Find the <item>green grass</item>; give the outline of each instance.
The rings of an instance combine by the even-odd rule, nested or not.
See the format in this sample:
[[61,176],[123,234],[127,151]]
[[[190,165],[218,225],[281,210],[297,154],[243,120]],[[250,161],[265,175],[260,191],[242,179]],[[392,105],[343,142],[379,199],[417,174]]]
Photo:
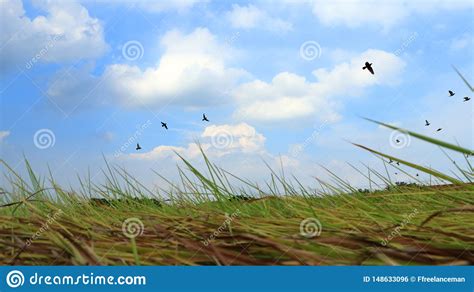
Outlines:
[[[394,184],[387,176],[372,169],[358,170],[377,190],[357,190],[332,173],[332,183],[320,181],[319,191],[305,188],[295,179],[290,182],[272,170],[268,186],[260,187],[226,172],[211,163],[203,153],[207,169],[201,172],[183,158],[185,168],[179,170],[182,182],[178,185],[171,183],[167,192],[156,193],[149,190],[124,170],[107,164],[105,184],[95,185],[88,179],[80,179],[81,187],[76,190],[65,191],[51,177],[47,180],[38,178],[26,160],[29,178],[22,178],[3,162],[10,185],[1,188],[0,213],[0,263],[20,265],[418,265],[474,265],[474,200],[473,169],[468,157],[473,151],[410,132],[413,137],[426,141],[427,147],[436,146],[466,155],[463,167],[458,161],[452,174],[446,174],[355,144],[379,157],[386,167],[398,167],[386,164],[386,159],[393,160],[408,168],[429,174],[433,179],[435,186],[416,184]],[[305,219],[313,220],[306,231],[318,231],[310,237],[299,229]],[[90,201],[91,197],[107,198],[108,202]],[[232,179],[240,181],[239,188],[232,184]],[[398,128],[379,123],[393,129]]]

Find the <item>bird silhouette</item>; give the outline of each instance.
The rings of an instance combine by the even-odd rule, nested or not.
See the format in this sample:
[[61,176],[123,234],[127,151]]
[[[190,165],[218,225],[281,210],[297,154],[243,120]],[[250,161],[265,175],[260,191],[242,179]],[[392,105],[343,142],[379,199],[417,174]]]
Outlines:
[[442,130],[442,128],[438,128],[436,131],[438,132]]
[[168,129],[167,123],[161,122],[161,126],[165,128],[167,131]]
[[416,176],[419,177],[419,174],[417,172]]
[[391,159],[389,159],[389,164],[393,163],[393,160]]
[[366,69],[373,75],[374,75],[374,71],[372,67],[372,63],[366,62],[365,61],[365,66],[361,68],[364,70]]
[[465,102],[470,100],[472,98],[470,98],[466,96],[466,98],[465,96],[463,101]]
[[400,143],[400,140],[398,139],[396,139],[396,143]]
[[139,144],[140,143],[137,143],[136,148],[137,151],[142,149]]
[[208,118],[206,116],[204,112],[203,116],[202,121],[206,121],[209,122]]
[[400,164],[397,160],[396,164],[399,166]]
[[453,91],[449,90],[448,93],[449,91],[449,96],[454,96],[455,94]]
[[430,124],[428,120],[425,120],[425,126],[429,126]]

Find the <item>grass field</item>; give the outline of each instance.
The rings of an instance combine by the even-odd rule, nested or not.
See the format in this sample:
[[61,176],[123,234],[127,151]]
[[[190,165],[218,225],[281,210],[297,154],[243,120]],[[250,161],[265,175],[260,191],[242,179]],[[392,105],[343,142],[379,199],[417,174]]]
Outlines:
[[228,183],[231,175],[216,167],[205,157],[208,169],[200,172],[183,159],[187,169],[180,171],[182,181],[179,186],[171,184],[169,192],[159,197],[147,189],[123,170],[107,165],[107,183],[97,186],[86,180],[81,181],[82,188],[74,191],[65,191],[51,178],[46,182],[36,176],[26,161],[29,178],[22,178],[5,164],[11,184],[3,188],[0,203],[0,238],[1,264],[28,265],[463,265],[474,264],[474,200],[473,169],[469,160],[474,151],[406,131],[413,137],[427,141],[427,147],[437,146],[464,154],[465,162],[457,162],[452,176],[357,145],[379,157],[386,166],[389,159],[397,161],[405,168],[411,168],[432,175],[435,186],[415,184],[406,185],[393,183],[383,174],[370,169],[367,178],[375,186],[373,191],[355,189],[334,175],[331,183],[320,182],[319,190],[307,190],[295,180],[291,183],[273,172],[270,183],[263,189],[242,179],[243,187],[237,188]]

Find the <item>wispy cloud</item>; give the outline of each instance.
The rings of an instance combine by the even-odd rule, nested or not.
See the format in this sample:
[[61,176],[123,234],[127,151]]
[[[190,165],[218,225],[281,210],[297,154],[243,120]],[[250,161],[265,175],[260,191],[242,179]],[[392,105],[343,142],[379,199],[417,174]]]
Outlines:
[[226,16],[228,20],[234,28],[251,29],[256,28],[260,28],[272,31],[281,32],[279,33],[288,31],[292,29],[292,24],[277,17],[272,17],[265,11],[251,4],[245,6],[241,6],[237,4],[232,4],[232,10],[227,13]]
[[9,131],[0,131],[0,142],[1,142],[7,137],[11,134],[10,133]]

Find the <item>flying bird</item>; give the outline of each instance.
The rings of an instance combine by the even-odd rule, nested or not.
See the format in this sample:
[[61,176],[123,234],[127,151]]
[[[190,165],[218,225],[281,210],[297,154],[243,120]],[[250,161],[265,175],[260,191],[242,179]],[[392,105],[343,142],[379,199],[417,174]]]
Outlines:
[[399,166],[400,164],[397,160],[396,164]]
[[464,96],[464,102],[468,101],[472,98],[470,98],[466,96],[465,98]]
[[374,75],[374,71],[372,67],[372,63],[366,62],[365,61],[365,66],[361,68],[364,70],[366,69],[373,75]]
[[206,121],[209,122],[208,118],[206,116],[204,112],[203,116],[202,121]]
[[142,149],[139,144],[140,143],[137,143],[136,148],[137,151]]
[[396,139],[396,143],[400,143],[400,140],[398,139]]
[[438,128],[436,131],[438,132],[442,130],[442,128]]
[[168,129],[167,123],[161,122],[161,126],[165,128],[167,131]]
[[425,120],[425,126],[429,126],[430,124],[428,120]]
[[449,90],[448,92],[450,97],[454,96],[455,94],[453,91]]

